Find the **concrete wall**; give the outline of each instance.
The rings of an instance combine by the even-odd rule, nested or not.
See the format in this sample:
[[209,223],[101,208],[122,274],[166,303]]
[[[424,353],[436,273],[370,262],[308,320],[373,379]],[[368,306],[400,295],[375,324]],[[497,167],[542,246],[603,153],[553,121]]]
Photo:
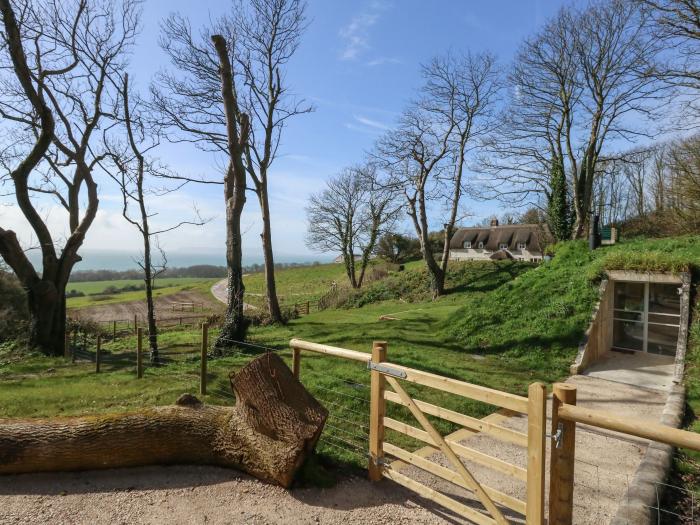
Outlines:
[[569,370],[572,375],[580,374],[588,367],[597,360],[610,349],[612,342],[612,330],[613,326],[612,317],[612,313],[614,297],[613,293],[614,287],[613,282],[608,280],[602,280],[599,292],[599,302],[593,315],[593,319],[580,345],[576,360]]

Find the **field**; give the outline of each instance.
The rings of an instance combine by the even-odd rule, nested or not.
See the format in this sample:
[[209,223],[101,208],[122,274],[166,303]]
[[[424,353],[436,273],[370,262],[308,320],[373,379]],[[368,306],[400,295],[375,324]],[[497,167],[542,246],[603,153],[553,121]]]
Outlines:
[[[163,298],[179,294],[184,294],[190,297],[189,301],[214,303],[216,299],[211,295],[210,288],[220,279],[202,279],[183,277],[182,278],[164,279],[153,292],[153,298]],[[69,310],[86,309],[108,305],[113,305],[142,302],[146,300],[146,293],[143,289],[138,291],[107,294],[86,295],[82,297],[71,297],[65,302]],[[80,283],[73,283],[76,285],[81,284],[85,290],[95,289],[101,291],[110,286],[123,287],[139,281],[125,280],[123,281],[104,281]],[[69,283],[68,290],[76,289]],[[174,300],[183,301],[186,299],[182,298]],[[112,317],[116,319],[121,319],[124,317]],[[82,313],[88,314],[87,310]]]
[[[69,282],[67,288],[67,292],[74,291],[81,292],[87,295],[93,295],[104,294],[106,289],[111,287],[120,288],[128,286],[143,286],[144,282],[140,279],[126,279],[122,280],[97,281],[75,282]],[[177,278],[164,278],[156,280],[156,288],[168,288],[196,284],[200,284],[204,281],[210,282],[210,280],[199,278],[179,277]]]
[[[350,295],[347,303],[353,307],[315,311],[283,326],[252,327],[248,344],[235,346],[223,357],[209,359],[209,403],[233,403],[227,375],[261,352],[275,351],[290,361],[289,340],[294,337],[369,352],[373,340],[387,340],[389,361],[522,395],[532,381],[550,383],[565,378],[597,299],[598,278],[604,268],[615,268],[634,259],[639,268],[697,269],[700,259],[700,239],[693,237],[661,241],[634,241],[590,253],[583,241],[557,246],[554,260],[538,267],[514,262],[452,264],[448,281],[449,293],[434,302],[425,298],[428,278],[420,262]],[[181,393],[198,391],[199,330],[187,329],[164,332],[159,339],[168,366],[148,367],[142,380],[135,379],[133,334],[105,344],[106,360],[102,374],[94,374],[94,364],[83,360],[71,365],[63,360],[25,354],[15,348],[0,349],[0,417],[35,417],[123,411],[149,405],[172,403]],[[357,465],[365,465],[364,450],[369,378],[365,366],[305,353],[302,360],[302,382],[331,411],[331,416],[319,448],[322,458]],[[278,271],[281,295],[313,297],[323,293],[330,280],[343,281],[342,271],[337,264]],[[419,398],[481,418],[493,411],[494,407],[418,387],[408,390]],[[693,325],[693,346],[689,359],[689,402],[692,408],[700,407],[697,367],[699,324]],[[261,274],[246,277],[247,289],[263,291]],[[400,420],[409,418],[404,409],[392,405],[390,415]],[[408,447],[419,446],[408,438],[390,436],[395,443]],[[192,284],[194,293],[205,293],[210,283]],[[441,422],[441,431],[454,430],[449,423]],[[91,342],[84,357],[90,358]],[[389,314],[394,320],[379,320]]]

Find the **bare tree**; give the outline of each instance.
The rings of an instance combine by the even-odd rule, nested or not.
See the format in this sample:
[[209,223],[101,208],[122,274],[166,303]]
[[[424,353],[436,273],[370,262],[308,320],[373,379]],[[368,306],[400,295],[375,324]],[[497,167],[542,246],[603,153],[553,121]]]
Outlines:
[[226,120],[227,149],[229,161],[224,183],[224,191],[226,203],[226,220],[227,228],[226,249],[228,272],[228,303],[226,321],[220,332],[216,347],[231,346],[231,341],[239,341],[245,338],[248,322],[244,316],[244,297],[245,289],[243,281],[241,217],[245,201],[246,179],[244,160],[245,145],[248,140],[250,128],[248,115],[241,112],[238,103],[226,41],[222,35],[212,35],[212,39],[219,61],[221,84],[221,92]]
[[[435,297],[443,294],[449,255],[449,243],[460,212],[461,199],[465,188],[464,171],[467,156],[478,144],[478,139],[486,134],[489,128],[500,87],[499,75],[493,57],[487,54],[460,56],[449,55],[435,59],[421,69],[425,82],[418,99],[403,114],[396,129],[386,134],[377,144],[375,156],[389,175],[389,185],[403,192],[408,208],[408,212],[421,245],[421,249],[431,280],[431,288]],[[442,216],[443,236],[441,260],[437,262],[430,243],[431,205],[437,202],[445,209]]]
[[[4,33],[1,38],[12,60],[0,62],[2,93],[0,97],[0,115],[5,126],[4,135],[9,144],[3,148],[2,165],[7,173],[2,179],[12,184],[18,207],[34,232],[42,255],[41,277],[30,262],[14,232],[1,229],[0,253],[27,289],[31,319],[30,342],[47,354],[58,355],[63,352],[65,321],[65,288],[73,267],[80,259],[78,251],[97,213],[98,195],[93,170],[105,154],[101,150],[99,129],[103,122],[108,122],[114,109],[114,92],[108,81],[110,74],[123,68],[124,60],[136,34],[139,9],[136,1],[107,2],[46,0],[20,3],[21,19],[16,21],[9,2],[3,2]],[[68,216],[68,233],[59,256],[56,241],[37,207],[48,199],[54,199]],[[81,198],[86,199],[87,204],[83,210]]]
[[680,231],[698,233],[700,229],[700,136],[696,135],[679,141],[670,148],[669,158],[670,170],[672,174],[671,180],[666,191],[669,195],[670,209],[674,216]]
[[[228,271],[228,301],[226,321],[217,341],[217,347],[230,346],[231,342],[245,339],[248,323],[244,316],[244,291],[242,257],[241,217],[246,198],[246,148],[250,134],[250,118],[243,110],[236,82],[234,68],[236,39],[224,36],[227,32],[212,34],[219,29],[232,30],[223,24],[204,29],[198,39],[193,33],[188,21],[181,16],[171,15],[162,25],[161,45],[179,74],[164,71],[158,74],[155,83],[151,86],[152,106],[166,137],[173,142],[190,142],[205,151],[221,155],[225,159],[224,196],[226,211],[226,252]],[[219,181],[196,181],[214,183]]]
[[305,3],[300,0],[250,0],[247,5],[237,4],[233,15],[223,17],[204,30],[200,39],[195,38],[187,20],[178,15],[172,15],[164,22],[161,44],[179,71],[187,74],[186,78],[161,72],[153,89],[154,103],[162,117],[163,124],[186,134],[170,135],[171,140],[189,140],[205,150],[226,153],[226,119],[221,107],[221,95],[218,84],[217,58],[212,48],[206,44],[207,33],[217,32],[223,35],[227,43],[230,61],[233,65],[233,88],[240,111],[250,116],[250,130],[244,146],[244,166],[250,178],[261,208],[263,230],[261,235],[265,264],[266,290],[270,317],[277,322],[282,320],[276,290],[269,201],[269,173],[277,153],[284,128],[290,118],[311,111],[311,107],[293,97],[285,83],[284,69],[296,50],[305,27]]
[[305,2],[298,0],[250,0],[250,13],[242,17],[236,17],[226,23],[230,27],[239,27],[236,60],[242,72],[241,81],[237,88],[241,95],[243,108],[252,117],[250,135],[245,147],[247,170],[252,180],[261,210],[263,229],[261,235],[264,258],[267,301],[270,318],[276,322],[281,322],[282,318],[276,288],[268,187],[270,167],[275,159],[284,127],[290,118],[311,111],[311,107],[291,96],[285,82],[284,68],[298,47],[301,35],[305,28]]
[[696,0],[637,0],[654,18],[656,34],[667,43],[671,54],[670,59],[658,65],[657,72],[661,78],[672,83],[692,90],[696,97],[700,88],[700,64],[697,59],[700,54],[700,6]]
[[395,204],[396,196],[392,191],[379,185],[376,168],[369,164],[345,169],[341,174],[329,180],[323,190],[311,196],[306,209],[308,225],[306,244],[310,249],[326,252],[341,252],[347,276],[353,288],[361,288],[370,258],[380,236],[390,230],[397,216],[398,208]]
[[606,147],[619,141],[630,142],[640,137],[653,135],[652,126],[643,127],[634,122],[647,117],[649,122],[666,100],[666,94],[654,73],[661,46],[659,38],[649,31],[650,19],[648,13],[626,0],[611,0],[603,2],[594,2],[581,8],[565,7],[534,37],[526,41],[519,52],[510,79],[514,95],[507,116],[492,141],[492,156],[484,163],[496,180],[493,186],[495,195],[527,199],[533,191],[551,197],[550,175],[554,166],[567,174],[575,217],[573,237],[585,237],[594,198],[594,183],[599,171],[599,162],[605,160]]
[[[160,144],[159,135],[142,113],[144,105],[136,96],[132,103],[128,74],[124,74],[120,89],[121,112],[118,118],[124,129],[112,129],[113,134],[117,133],[118,138],[125,136],[126,140],[105,140],[108,150],[108,156],[117,169],[105,168],[105,172],[116,182],[122,196],[122,214],[125,220],[137,228],[143,240],[143,259],[136,261],[143,273],[146,297],[150,358],[153,363],[158,363],[158,340],[153,290],[156,278],[167,269],[167,256],[158,243],[158,235],[173,231],[185,225],[194,225],[199,226],[205,223],[197,213],[195,219],[178,221],[178,223],[156,229],[151,226],[150,219],[154,214],[149,211],[149,199],[171,193],[179,189],[188,182],[181,182],[179,177],[150,157],[150,153]],[[160,253],[161,263],[155,264],[152,253],[154,241]],[[165,180],[177,180],[175,187],[164,184]],[[161,183],[157,186],[148,183],[147,177]],[[137,207],[137,214],[132,214],[131,207]]]

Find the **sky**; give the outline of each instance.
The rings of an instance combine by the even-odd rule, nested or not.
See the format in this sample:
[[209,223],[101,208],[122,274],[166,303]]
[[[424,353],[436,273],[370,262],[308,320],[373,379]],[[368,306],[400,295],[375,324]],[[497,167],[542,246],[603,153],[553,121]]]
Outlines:
[[[535,32],[563,3],[558,0],[507,0],[475,1],[373,0],[367,1],[309,0],[307,14],[310,22],[297,52],[287,67],[286,78],[291,92],[313,104],[314,112],[294,118],[285,130],[279,154],[269,174],[273,246],[277,262],[326,260],[336,255],[312,253],[305,245],[306,220],[304,208],[309,194],[322,188],[325,180],[360,160],[382,133],[389,129],[420,86],[420,64],[448,51],[490,51],[507,67],[522,39]],[[223,191],[221,187],[188,185],[177,193],[157,198],[151,205],[154,226],[164,226],[191,216],[194,204],[210,222],[202,227],[189,227],[161,236],[161,245],[168,253],[171,264],[224,263],[225,237]],[[145,93],[155,71],[168,67],[168,61],[158,44],[159,24],[170,12],[179,12],[189,18],[195,29],[228,10],[231,4],[224,0],[145,0],[142,28],[129,70],[132,84]],[[84,259],[75,269],[134,267],[132,258],[139,250],[137,231],[122,219],[118,191],[102,180],[99,215],[87,235],[82,251]],[[185,144],[164,145],[156,154],[181,174],[221,177],[216,159]],[[244,260],[249,263],[261,261],[259,206],[251,193],[244,210]],[[0,225],[14,229],[25,243],[32,243],[28,227],[15,207],[0,206]],[[472,215],[466,222],[479,222],[484,218],[507,210],[501,203],[468,199],[463,203]],[[58,207],[44,203],[42,209],[57,237],[65,234],[67,221]]]

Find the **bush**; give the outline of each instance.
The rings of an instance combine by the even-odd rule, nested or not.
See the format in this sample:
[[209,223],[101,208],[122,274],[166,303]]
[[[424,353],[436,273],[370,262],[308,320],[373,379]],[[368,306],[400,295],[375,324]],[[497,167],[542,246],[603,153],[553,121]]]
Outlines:
[[[275,324],[272,320],[267,310],[262,308],[254,309],[255,310],[250,309],[245,312],[245,316],[249,319],[252,326],[267,326]],[[300,314],[292,307],[281,307],[282,323],[285,324],[290,320],[298,318]]]
[[85,293],[84,292],[73,289],[72,289],[65,293],[66,298],[84,297]]

